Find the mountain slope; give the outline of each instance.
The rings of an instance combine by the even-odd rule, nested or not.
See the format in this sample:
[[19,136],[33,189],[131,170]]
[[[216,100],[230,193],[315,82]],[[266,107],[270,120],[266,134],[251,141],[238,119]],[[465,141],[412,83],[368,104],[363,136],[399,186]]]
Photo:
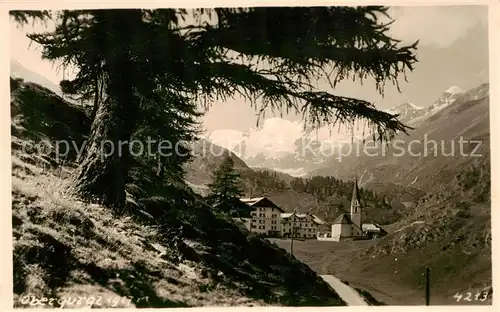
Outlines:
[[212,173],[218,165],[220,165],[225,155],[230,155],[234,162],[235,169],[236,169],[242,173],[251,170],[238,156],[224,148],[217,145],[203,138],[200,138],[196,141],[191,143],[190,146],[192,151],[193,159],[184,165],[184,168],[186,172],[185,180],[189,182],[194,188],[198,188],[198,190],[203,190],[205,185],[211,182],[212,177]]
[[[384,227],[390,234],[376,240],[347,242],[343,244],[327,245],[316,242],[304,244],[299,242],[294,245],[294,254],[320,274],[333,274],[357,288],[368,290],[376,299],[390,305],[424,305],[425,284],[424,273],[427,266],[431,271],[431,305],[437,305],[492,304],[492,257],[490,161],[489,157],[485,157],[471,165],[457,168],[448,183],[437,186],[417,201],[408,214],[395,223]],[[289,242],[278,241],[279,245],[285,248],[289,248]],[[473,295],[469,303],[466,298],[468,291]],[[458,301],[458,295],[462,294],[462,300]]]
[[[408,136],[401,134],[388,146],[379,143],[373,148],[363,150],[361,142],[356,146],[361,152],[358,158],[354,152],[339,159],[332,159],[322,169],[312,172],[311,175],[332,175],[339,178],[347,179],[357,172],[361,173],[361,182],[367,186],[388,181],[395,184],[417,188],[425,191],[431,190],[437,185],[445,183],[450,180],[457,167],[464,166],[468,163],[475,163],[478,159],[477,155],[489,155],[489,113],[488,84],[484,84],[465,93],[453,94],[455,101],[450,101],[450,94],[444,94],[434,105],[444,107],[438,111],[428,110],[433,113],[426,116]],[[460,144],[460,140],[469,142]],[[462,144],[463,151],[459,150]]]
[[[490,149],[488,83],[456,96],[456,101],[447,104],[443,109],[421,121],[418,128],[406,136],[397,137],[404,143],[427,141],[429,147],[425,156],[425,145],[413,144],[412,153],[422,152],[421,156],[410,155],[362,156],[357,159],[346,156],[341,164],[332,162],[330,167],[324,168],[322,172],[347,178],[358,169],[365,185],[382,194],[394,194],[396,187],[402,190],[416,190],[424,193],[418,196],[412,196],[412,191],[405,195],[409,202],[407,213],[397,222],[386,227],[389,232],[387,236],[370,242],[355,244],[338,251],[305,252],[297,255],[322,274],[324,270],[370,291],[377,299],[389,304],[423,304],[424,283],[423,273],[426,266],[430,267],[432,285],[431,304],[491,304],[492,287]],[[439,151],[443,145],[447,153],[451,151],[450,142],[459,142],[461,137],[465,141],[478,140],[481,144],[463,144],[463,156],[456,145],[457,155],[434,155],[435,147],[428,141],[436,140]],[[485,301],[458,302],[454,295],[467,292],[483,296]],[[352,260],[348,265],[336,259],[349,256]],[[476,157],[470,155],[477,146]],[[382,150],[372,149],[371,153]]]
[[[399,287],[415,293],[423,290],[423,282],[421,274],[425,266],[430,267],[433,293],[431,301],[435,304],[468,304],[464,301],[458,302],[454,295],[458,293],[471,292],[474,296],[481,294],[481,300],[474,299],[474,304],[491,304],[492,284],[492,274],[490,176],[490,157],[485,157],[474,165],[456,168],[455,174],[449,182],[438,187],[418,203],[412,214],[401,220],[392,227],[393,231],[362,252],[361,259],[358,263],[363,267],[363,271],[375,274],[382,280],[390,281],[394,270],[397,274]],[[382,263],[391,262],[390,270],[382,270]],[[391,261],[394,257],[398,261]]]
[[[156,307],[169,307],[239,305],[253,306],[258,305],[346,305],[336,293],[308,267],[266,240],[260,239],[226,217],[215,213],[185,184],[167,183],[151,189],[148,176],[140,176],[127,186],[127,215],[118,216],[100,205],[81,202],[73,195],[70,182],[74,174],[76,150],[71,149],[63,160],[54,154],[55,148],[53,144],[45,152],[31,153],[22,148],[29,143],[74,140],[78,148],[90,126],[90,121],[78,107],[66,102],[50,91],[34,84],[11,79],[12,179],[12,202],[14,285],[15,307],[26,307],[25,295],[56,298],[45,307]],[[65,296],[95,296],[94,300],[71,302],[64,300]]]
[[[357,174],[361,186],[382,196],[372,202],[366,202],[367,216],[371,221],[386,224],[397,221],[411,213],[418,202],[429,191],[435,190],[440,184],[449,182],[456,172],[456,167],[475,163],[478,157],[466,157],[459,155],[459,140],[462,136],[465,140],[486,138],[477,153],[488,153],[489,138],[488,131],[488,85],[484,84],[466,93],[456,87],[449,88],[433,104],[426,108],[419,108],[409,102],[394,108],[392,112],[401,114],[404,120],[416,128],[409,136],[403,135],[397,137],[393,147],[384,150],[379,146],[377,155],[346,155],[339,159],[330,159],[328,165],[310,174],[310,179],[316,176],[332,176],[338,179],[350,180]],[[247,167],[240,158],[233,154],[245,180],[247,194],[258,196],[266,195],[287,210],[299,209],[303,212],[312,212],[317,213],[328,221],[347,210],[349,206],[349,191],[327,196],[309,193],[290,187],[291,177],[281,171],[279,179],[276,172],[271,175],[262,175]],[[197,160],[199,165],[188,171],[188,177],[199,177],[189,180],[197,189],[203,189],[203,184],[210,182],[210,172],[214,167],[214,162],[206,158]],[[452,146],[458,154],[451,157],[435,154],[436,151],[450,152]],[[471,153],[475,147],[471,144],[465,146],[467,153]],[[401,148],[412,147],[405,154],[399,155]],[[437,150],[433,148],[432,139],[443,144],[437,144]],[[422,156],[413,156],[409,153],[422,153]],[[284,157],[277,161],[282,163],[288,158]],[[256,171],[266,172],[261,167]],[[374,153],[374,149],[370,149],[367,153]],[[476,116],[472,123],[470,116]],[[299,159],[291,156],[294,160]]]
[[425,114],[426,109],[418,106],[410,102],[408,102],[394,107],[386,111],[392,114],[399,114],[398,119],[405,124],[409,124],[415,119]]
[[15,78],[21,78],[28,82],[32,82],[42,86],[54,92],[59,95],[61,95],[61,91],[59,86],[48,79],[37,73],[26,68],[22,64],[12,58],[10,61],[10,75]]

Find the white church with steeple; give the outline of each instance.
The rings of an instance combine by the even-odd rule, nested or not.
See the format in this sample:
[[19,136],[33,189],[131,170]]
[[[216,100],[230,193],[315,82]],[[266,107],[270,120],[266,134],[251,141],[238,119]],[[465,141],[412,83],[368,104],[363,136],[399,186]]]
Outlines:
[[350,208],[350,215],[346,214],[342,214],[336,219],[332,225],[332,238],[338,241],[342,238],[354,237],[358,237],[363,236],[363,209],[359,195],[359,191],[358,184],[356,179],[354,184]]
[[367,237],[376,238],[387,234],[387,231],[383,229],[380,225],[372,223],[365,223],[363,216],[363,207],[361,203],[359,189],[357,180],[355,178],[350,207],[350,214],[342,214],[336,219],[332,225],[332,236],[331,240],[335,241],[339,241],[343,238]]

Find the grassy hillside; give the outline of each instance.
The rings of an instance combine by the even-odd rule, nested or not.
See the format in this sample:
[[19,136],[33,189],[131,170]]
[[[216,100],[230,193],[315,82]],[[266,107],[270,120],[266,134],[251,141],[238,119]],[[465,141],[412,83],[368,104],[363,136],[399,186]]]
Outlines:
[[[152,185],[147,177],[135,172],[133,181],[127,185],[127,214],[118,216],[98,204],[87,204],[74,197],[70,184],[75,167],[76,149],[72,147],[65,157],[56,157],[54,143],[60,140],[74,140],[79,149],[91,124],[84,112],[63,100],[49,90],[34,84],[11,79],[12,189],[13,250],[15,307],[23,306],[24,295],[53,297],[60,299],[51,303],[55,306],[80,307],[87,304],[96,307],[167,307],[225,305],[296,305],[346,305],[334,291],[306,265],[291,257],[276,245],[252,235],[241,226],[213,212],[187,185],[166,182],[160,187]],[[46,152],[33,154],[25,146],[46,139]],[[68,302],[62,299],[69,296],[96,296],[97,301]]]
[[[434,140],[458,140],[462,135],[465,140],[481,140],[482,144],[477,152],[481,157],[450,156],[404,157],[373,158],[361,157],[358,163],[365,171],[365,185],[378,194],[395,193],[401,200],[405,213],[398,221],[385,227],[390,233],[386,236],[375,240],[363,241],[353,241],[339,244],[322,242],[297,242],[294,246],[294,254],[320,274],[333,274],[342,279],[349,281],[350,285],[370,292],[377,300],[387,304],[425,304],[425,267],[431,268],[431,304],[492,304],[491,201],[489,131],[487,85],[483,85],[466,94],[458,101],[426,121],[409,138],[423,138],[426,133]],[[467,291],[472,293],[472,301],[456,301],[455,293],[466,297]],[[278,244],[284,248],[289,248],[289,242],[277,240]],[[465,145],[464,152],[468,153],[475,147]],[[474,299],[477,294],[481,294],[481,298],[488,297],[483,301]],[[349,171],[349,162],[340,169]]]
[[[370,292],[377,300],[387,304],[424,304],[424,270],[427,265],[431,270],[431,304],[492,304],[491,208],[490,191],[489,156],[476,161],[473,166],[459,168],[449,183],[438,188],[421,199],[408,215],[396,223],[386,227],[390,233],[386,236],[375,240],[340,243],[316,242],[297,242],[294,246],[294,255],[309,265],[320,274],[333,274],[342,279],[349,281],[350,285]],[[472,296],[484,292],[489,293],[486,301],[458,302],[453,296],[458,293],[465,297],[467,292],[471,292]],[[284,248],[289,248],[289,242],[277,240],[278,244]]]
[[[426,265],[431,268],[431,305],[442,305],[465,304],[473,305],[492,304],[491,259],[490,249],[481,251],[480,248],[472,249],[463,249],[459,246],[455,246],[443,252],[442,248],[447,244],[438,241],[418,249],[411,249],[404,253],[397,252],[389,254],[371,255],[365,255],[364,252],[377,242],[370,240],[335,243],[316,241],[294,241],[294,254],[297,258],[306,263],[319,274],[332,274],[344,281],[348,281],[349,285],[362,291],[367,291],[378,301],[388,305],[425,305],[425,281],[424,274]],[[486,301],[458,302],[452,297],[457,293],[465,295],[469,291],[475,296],[478,292],[490,292]],[[274,240],[278,245],[288,250],[291,242],[283,240]]]

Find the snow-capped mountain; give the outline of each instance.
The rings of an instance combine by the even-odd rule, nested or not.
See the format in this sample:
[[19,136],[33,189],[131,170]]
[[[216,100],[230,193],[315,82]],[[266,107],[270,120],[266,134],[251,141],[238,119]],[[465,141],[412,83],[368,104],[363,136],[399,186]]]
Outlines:
[[418,111],[419,113],[414,115],[414,117],[407,121],[407,124],[414,127],[418,127],[421,123],[429,118],[434,115],[440,112],[445,108],[455,103],[458,99],[462,97],[466,94],[470,94],[470,92],[467,93],[460,88],[456,86],[452,86],[445,91],[433,104],[426,108]]
[[303,176],[310,170],[322,164],[324,160],[334,154],[336,150],[344,145],[362,137],[359,131],[349,131],[347,127],[343,126],[331,128],[325,127],[315,130],[307,129],[301,121],[290,121],[275,117],[266,120],[261,127],[244,132],[228,129],[220,129],[205,134],[204,138],[218,145],[230,150],[252,167],[268,168],[295,176]]
[[466,93],[460,88],[456,86],[452,86],[445,91],[434,103],[427,107],[418,106],[410,102],[403,103],[386,111],[392,114],[398,114],[399,120],[405,124],[409,125],[414,127],[419,125],[423,121],[448,106],[452,104],[460,97]]
[[398,117],[400,121],[406,124],[407,123],[411,122],[412,120],[421,116],[424,114],[425,108],[416,105],[410,102],[407,102],[400,105],[394,107],[386,111],[389,113],[394,114],[400,115]]
[[[289,121],[276,117],[265,120],[261,127],[244,132],[228,129],[221,129],[205,134],[206,139],[233,152],[251,167],[268,168],[295,176],[303,176],[323,166],[325,162],[335,156],[341,148],[366,137],[362,126],[351,129],[344,125],[336,126],[332,129],[326,126],[314,131],[306,128],[301,121]],[[400,121],[410,126],[415,127],[453,103],[458,99],[466,94],[476,94],[469,92],[465,93],[460,87],[452,86],[446,90],[435,102],[426,107],[417,106],[409,101],[391,108],[386,111],[392,114],[397,114]],[[479,98],[485,97],[479,94]]]
[[456,86],[452,86],[445,91],[440,98],[427,109],[427,113],[433,113],[438,111],[452,104],[456,101],[458,97],[462,95],[464,92],[463,90]]
[[489,85],[487,82],[465,92],[455,88],[449,89],[432,105],[425,109],[420,120],[412,120],[419,125],[407,135],[400,134],[396,138],[398,149],[392,144],[385,150],[381,144],[376,151],[371,150],[360,155],[348,155],[340,160],[332,159],[325,163],[322,168],[309,173],[310,176],[319,175],[331,175],[341,179],[348,179],[357,174],[360,185],[369,187],[378,186],[389,192],[394,183],[408,187],[414,187],[422,189],[431,189],[437,185],[446,185],[458,168],[465,168],[472,164],[479,165],[489,157],[490,144],[489,117]]

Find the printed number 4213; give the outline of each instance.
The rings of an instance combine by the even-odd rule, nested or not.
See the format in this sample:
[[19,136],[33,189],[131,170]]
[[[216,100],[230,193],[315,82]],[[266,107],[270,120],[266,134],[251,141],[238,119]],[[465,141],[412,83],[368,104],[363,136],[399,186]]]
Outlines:
[[470,302],[475,301],[486,301],[488,297],[488,292],[486,291],[482,291],[484,292],[478,292],[473,296],[472,292],[467,292],[464,294],[460,293],[456,293],[453,297],[457,302],[461,301],[461,300]]

